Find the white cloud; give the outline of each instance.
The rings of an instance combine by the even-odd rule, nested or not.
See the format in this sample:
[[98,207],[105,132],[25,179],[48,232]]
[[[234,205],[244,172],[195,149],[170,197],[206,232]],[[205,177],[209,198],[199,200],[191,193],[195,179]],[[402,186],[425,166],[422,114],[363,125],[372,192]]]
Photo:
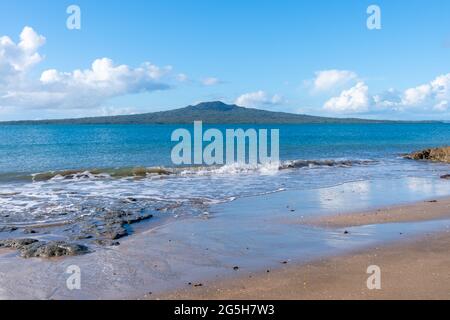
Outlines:
[[220,79],[213,77],[210,77],[206,78],[202,80],[202,84],[205,86],[211,86],[216,85],[221,83]]
[[425,111],[435,111],[440,112],[447,111],[448,107],[448,100],[450,100],[450,72],[449,74],[441,75],[428,83],[423,84],[407,89],[402,92],[394,92],[388,97],[375,96],[374,98],[376,106],[381,107],[390,107],[397,110],[418,109]]
[[240,106],[249,107],[256,107],[264,105],[276,105],[280,104],[284,102],[283,96],[277,94],[270,96],[265,92],[260,90],[260,91],[243,94],[236,99],[235,104]]
[[440,112],[444,112],[448,110],[449,108],[449,104],[448,100],[443,100],[439,102],[433,107],[433,110]]
[[334,97],[330,99],[324,104],[324,108],[329,111],[339,113],[357,113],[364,112],[368,111],[370,104],[370,100],[368,92],[368,86],[363,82],[358,82],[355,86],[347,90],[342,91],[338,97]]
[[397,112],[401,113],[408,112],[420,112],[424,114],[431,113],[443,113],[449,111],[450,91],[450,73],[436,77],[433,81],[400,91],[392,88],[375,95],[370,95],[368,86],[364,82],[360,81],[350,89],[342,91],[340,95],[329,99],[324,105],[324,109],[332,112],[352,114],[350,113],[373,112],[388,112],[386,113]]
[[373,100],[375,107],[379,108],[380,109],[389,108],[394,109],[398,107],[401,103],[402,99],[401,98],[401,92],[393,88],[391,88],[379,94],[373,96]]
[[423,104],[430,96],[432,88],[429,84],[424,84],[426,85],[421,85],[417,87],[408,89],[403,93],[402,102],[403,106],[417,106]]
[[351,71],[345,70],[339,70],[333,69],[331,70],[327,70],[319,71],[315,73],[315,78],[313,81],[313,91],[320,92],[328,91],[336,88],[340,88],[345,85],[357,79],[357,74]]
[[125,115],[129,115],[136,114],[137,112],[135,108],[131,107],[118,107],[104,106],[100,108],[99,112],[98,112],[92,116],[108,116]]
[[90,69],[84,70],[76,70],[72,72],[59,72],[53,69],[44,71],[41,75],[40,80],[42,84],[50,89],[52,88],[63,89],[68,92],[70,92],[75,89],[83,91],[88,91],[106,97],[139,92],[150,91],[167,88],[169,86],[158,81],[171,70],[171,67],[161,68],[152,64],[147,62],[136,68],[132,68],[126,65],[120,65],[116,66],[111,59],[105,58],[94,60]]
[[42,56],[36,51],[45,43],[45,39],[43,36],[39,35],[30,27],[25,27],[20,35],[20,41],[16,44],[10,37],[6,36],[0,37],[0,88],[5,87],[18,82],[19,77],[21,77],[25,71],[42,60]]
[[31,27],[25,27],[20,35],[20,41],[17,45],[7,36],[0,37],[0,109],[28,108],[33,109],[61,109],[100,108],[110,98],[124,95],[168,89],[170,86],[168,78],[172,70],[170,66],[162,67],[146,62],[135,68],[125,65],[117,65],[109,58],[96,59],[89,69],[82,70],[78,69],[70,72],[62,72],[55,69],[44,70],[41,74],[39,80],[31,79],[28,70],[43,59],[38,50],[45,42],[45,38],[37,33]]

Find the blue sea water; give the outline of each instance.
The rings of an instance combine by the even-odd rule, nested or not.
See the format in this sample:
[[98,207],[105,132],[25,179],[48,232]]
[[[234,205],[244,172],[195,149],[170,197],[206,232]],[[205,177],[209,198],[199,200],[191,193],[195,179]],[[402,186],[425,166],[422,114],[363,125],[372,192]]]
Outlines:
[[[46,125],[16,126],[0,126],[0,174],[23,173],[34,173],[55,170],[76,169],[134,167],[139,166],[171,166],[170,152],[175,143],[170,141],[171,133],[176,129],[182,127],[192,131],[192,126],[162,125]],[[436,124],[362,124],[340,125],[335,124],[313,125],[251,126],[215,126],[223,131],[227,128],[275,128],[280,129],[280,160],[311,159],[360,158],[367,159],[386,159],[417,149],[448,144],[450,140],[450,124],[434,123]]]
[[[178,128],[186,128],[192,131],[193,125],[4,125],[0,127],[0,225],[39,223],[71,219],[94,214],[98,208],[133,210],[165,206],[168,212],[177,215],[189,213],[206,214],[208,205],[241,197],[293,189],[323,188],[353,181],[380,179],[417,178],[433,178],[438,179],[440,175],[449,173],[449,165],[419,162],[402,159],[401,154],[430,147],[448,145],[450,140],[450,124],[431,123],[427,124],[332,124],[261,126],[212,126],[223,131],[230,128],[280,129],[280,158],[284,170],[274,167],[225,166],[219,167],[183,168],[170,175],[150,174],[144,176],[135,174],[137,167],[162,167],[169,170],[173,167],[170,156],[175,142],[171,142],[171,133]],[[127,201],[131,197],[137,201]]]

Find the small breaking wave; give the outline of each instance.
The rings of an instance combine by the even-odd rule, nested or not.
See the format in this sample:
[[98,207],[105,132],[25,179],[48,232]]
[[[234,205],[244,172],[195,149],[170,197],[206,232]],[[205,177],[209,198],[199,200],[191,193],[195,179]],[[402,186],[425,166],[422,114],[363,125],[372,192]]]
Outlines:
[[275,174],[280,171],[284,170],[301,169],[311,169],[325,167],[342,167],[340,168],[377,164],[376,160],[350,160],[346,159],[328,160],[309,160],[299,159],[272,163],[252,165],[235,163],[236,164],[224,165],[198,166],[174,167],[165,167],[161,166],[155,167],[137,167],[106,169],[97,169],[65,170],[42,172],[29,175],[9,174],[0,175],[0,181],[27,181],[38,182],[52,180],[73,180],[96,179],[116,179],[127,178],[140,179],[152,177],[182,176],[197,175],[231,175],[256,173],[261,174]]
[[132,177],[141,178],[153,175],[168,175],[173,174],[172,172],[163,168],[157,167],[152,167],[148,168],[142,167],[135,167],[133,168],[105,169],[72,170],[54,171],[39,173],[34,174],[31,176],[33,181],[44,181],[54,179],[63,179],[67,180],[72,179],[84,179],[107,178],[123,178]]
[[286,161],[281,164],[280,170],[286,169],[301,168],[309,167],[307,168],[322,167],[351,167],[357,165],[370,165],[378,162],[374,160],[294,160],[292,161]]

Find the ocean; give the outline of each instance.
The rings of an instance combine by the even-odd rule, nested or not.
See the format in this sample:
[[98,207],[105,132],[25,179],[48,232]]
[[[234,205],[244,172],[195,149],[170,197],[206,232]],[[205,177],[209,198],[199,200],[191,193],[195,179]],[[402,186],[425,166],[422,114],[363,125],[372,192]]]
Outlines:
[[50,234],[53,226],[61,238],[79,239],[80,226],[98,223],[98,217],[110,211],[134,212],[139,214],[154,213],[170,218],[207,216],[211,205],[246,197],[290,190],[305,190],[326,188],[350,182],[408,178],[412,183],[407,200],[449,194],[449,188],[422,189],[420,179],[438,179],[441,175],[449,173],[449,166],[445,164],[419,162],[403,159],[402,154],[430,147],[448,145],[450,140],[450,124],[437,123],[419,124],[329,124],[258,126],[205,126],[205,130],[214,127],[223,131],[228,128],[280,129],[280,163],[276,165],[247,166],[242,165],[175,167],[171,161],[171,151],[176,143],[171,141],[171,133],[178,128],[193,129],[191,125],[0,125],[0,230],[8,230],[0,233],[0,238],[9,237],[11,230],[47,226]]

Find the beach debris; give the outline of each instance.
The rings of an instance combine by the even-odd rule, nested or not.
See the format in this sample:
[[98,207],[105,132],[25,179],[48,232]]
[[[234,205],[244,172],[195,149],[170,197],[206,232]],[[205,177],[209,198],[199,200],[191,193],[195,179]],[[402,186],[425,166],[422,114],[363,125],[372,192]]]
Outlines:
[[432,203],[436,203],[439,201],[435,200],[430,200],[425,202]]
[[345,229],[344,234],[349,234],[349,231],[346,230]]
[[236,271],[240,269],[239,268],[238,266],[234,266],[233,269],[234,270]]
[[450,174],[445,174],[447,175],[443,175],[439,178],[444,179],[450,180]]
[[198,283],[194,284],[192,282],[188,282],[188,285],[191,286],[197,287],[201,287],[204,285],[202,283]]

